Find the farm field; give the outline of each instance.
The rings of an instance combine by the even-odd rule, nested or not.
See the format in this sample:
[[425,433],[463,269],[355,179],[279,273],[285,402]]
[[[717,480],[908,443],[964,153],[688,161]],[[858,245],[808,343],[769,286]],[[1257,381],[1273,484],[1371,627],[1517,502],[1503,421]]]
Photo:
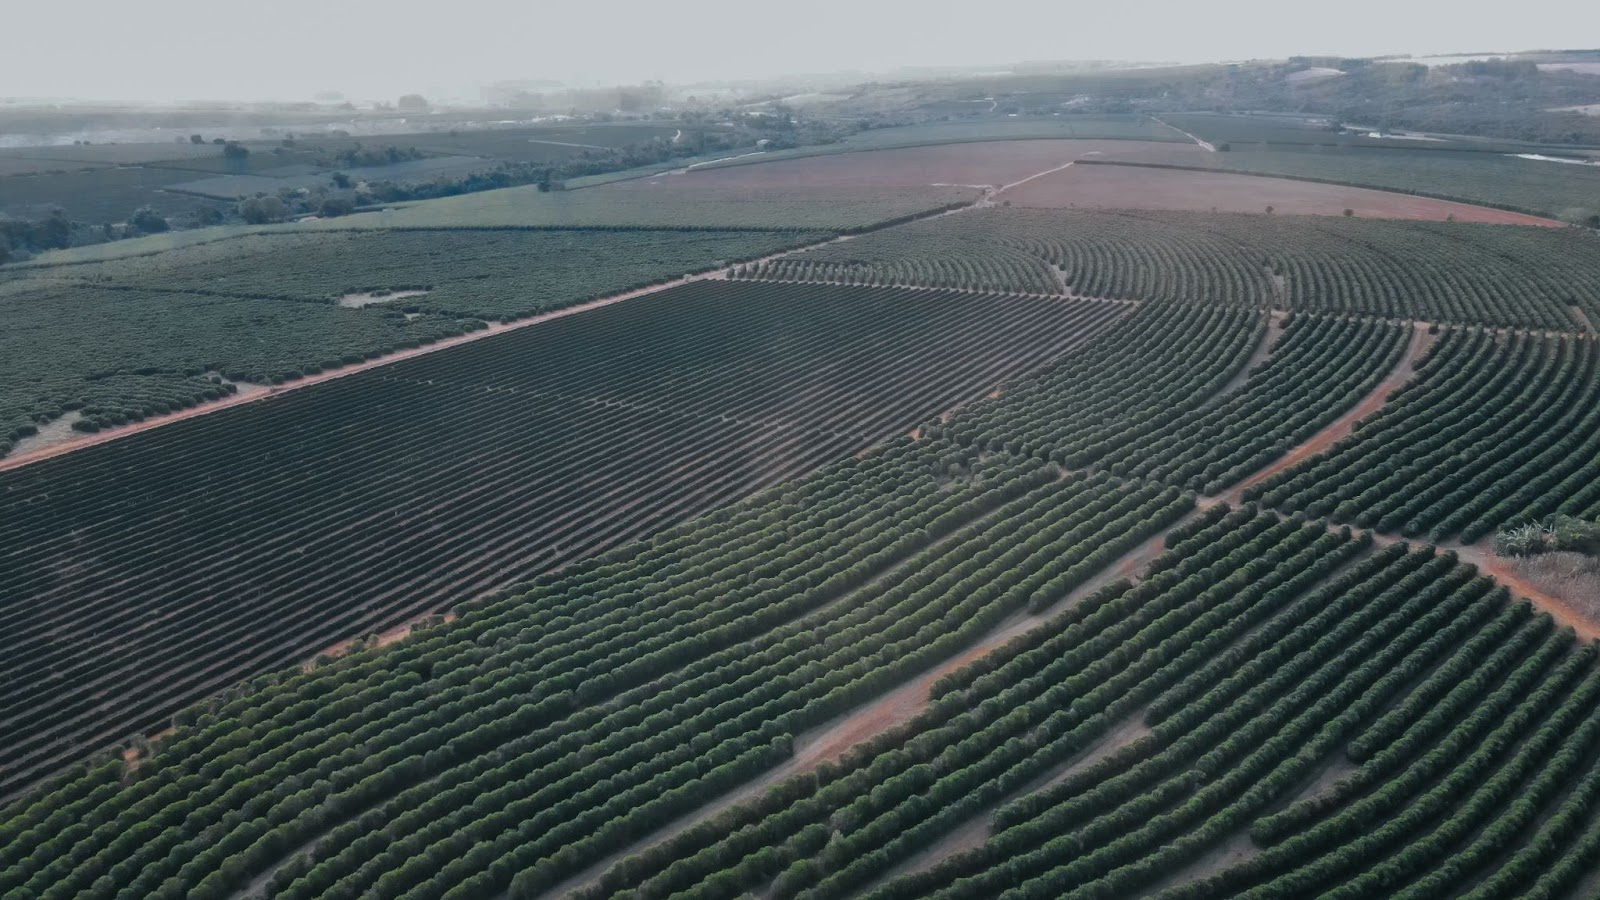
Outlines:
[[614,191],[612,186],[569,191],[540,192],[536,186],[516,187],[424,201],[382,212],[365,213],[310,224],[312,229],[489,227],[494,228],[592,228],[615,227],[857,231],[975,201],[981,192],[976,188],[955,185],[929,186],[914,190],[900,188],[771,190],[751,191],[733,188],[677,192],[645,201],[634,193]]
[[[749,286],[707,281],[547,323],[139,434],[0,474],[6,615],[36,609],[24,626],[6,631],[0,709],[6,740],[0,789],[9,794],[76,754],[162,722],[181,707],[228,683],[311,656],[322,647],[458,603],[601,550],[883,440],[1060,355],[1123,312],[1116,304],[997,297],[974,307],[967,295],[778,285]],[[132,695],[118,690],[138,671],[151,679]],[[69,645],[49,639],[60,628],[79,636]]]
[[738,268],[736,277],[863,284],[900,284],[1077,295],[1130,301],[1195,302],[1581,332],[1600,319],[1600,246],[1592,235],[1571,230],[1457,223],[1135,210],[1033,210],[983,209],[957,216],[926,220]]
[[1173,209],[1227,212],[1262,212],[1270,206],[1277,214],[1339,216],[1347,210],[1360,217],[1557,226],[1553,220],[1468,204],[1377,190],[1280,178],[1125,165],[1076,165],[1004,192],[1001,198],[1016,206],[1036,208],[1086,207],[1148,209]]
[[[29,276],[0,283],[0,313],[8,324],[0,339],[0,455],[67,412],[80,430],[111,427],[186,408],[236,390],[231,382],[277,385],[480,329],[484,320],[522,319],[827,238],[826,234],[704,231],[598,232],[448,231],[254,235],[109,263],[26,269]],[[336,302],[351,294],[367,295],[368,305],[351,309]],[[594,253],[610,260],[606,270],[595,272]]]
[[[99,263],[30,269],[35,281],[68,282],[148,290],[190,291],[233,297],[265,298],[327,304],[352,293],[420,291],[426,292],[379,305],[380,309],[488,319],[515,319],[828,239],[828,232],[678,230],[604,231],[442,229],[434,230],[357,230],[319,233],[281,232],[245,236],[158,254]],[[609,261],[605,269],[595,270],[596,256]]]
[[[309,174],[278,175],[272,170],[259,174],[223,174],[169,185],[166,190],[227,200],[233,200],[263,194],[275,194],[281,189],[308,189],[329,184],[328,172],[315,172]],[[438,156],[395,163],[382,166],[348,167],[337,170],[356,182],[385,180],[400,183],[420,183],[443,177],[460,177],[492,170],[498,164],[494,160],[463,156]]]
[[1600,386],[1594,342],[1569,336],[1552,338],[1451,328],[1440,336],[1405,389],[1341,443],[1251,488],[1244,496],[1265,504],[1440,543],[1452,538],[1471,544],[1507,525],[1538,520],[1557,512],[1591,520],[1600,518],[1600,443],[1600,405],[1593,394]]
[[[1060,310],[1065,333],[1087,337],[1091,313],[1110,323],[1077,349],[1044,348],[998,391],[943,417],[922,406],[921,429],[715,512],[497,593],[397,643],[366,646],[314,668],[279,671],[194,710],[131,771],[121,758],[94,763],[13,805],[0,823],[0,888],[36,892],[224,897],[247,887],[265,896],[731,896],[757,891],[779,897],[1296,896],[1308,890],[1424,897],[1465,888],[1486,896],[1561,895],[1588,872],[1600,835],[1592,801],[1600,785],[1600,675],[1592,646],[1455,555],[1224,499],[1372,398],[1427,350],[1411,323],[1195,303],[1114,304],[931,291],[708,282],[603,310],[617,340],[638,340],[629,315],[681,317],[698,296],[795,315],[799,297],[829,298],[852,325],[814,340],[836,346],[875,295],[900,306],[880,319],[918,346],[913,326],[934,311],[991,323],[1001,308]],[[466,366],[440,353],[381,380],[386,391],[483,387],[506,399],[629,380],[591,395],[620,410],[665,389],[636,356],[588,346]],[[866,333],[853,343],[863,372],[934,374],[916,358],[880,351]],[[725,391],[691,377],[657,402],[726,416]],[[778,371],[748,384],[752,411],[798,387]],[[665,353],[668,368],[698,356],[703,324],[684,322],[698,337]],[[732,353],[731,371],[782,368],[765,353]],[[849,372],[822,365],[827,384],[850,384]],[[783,331],[739,328],[757,346]],[[974,358],[947,341],[939,359]],[[1020,323],[1007,345],[1039,329]]]
[[194,178],[193,174],[179,171],[138,167],[93,169],[59,174],[12,175],[0,180],[0,212],[24,218],[41,218],[54,208],[62,208],[71,219],[93,223],[123,222],[141,206],[150,206],[163,215],[176,215],[191,211],[208,201],[165,192],[162,188]]
[[1174,145],[1189,142],[1189,137],[1142,115],[1084,116],[1073,115],[1047,118],[988,119],[973,121],[934,122],[918,125],[873,129],[855,134],[838,143],[770,151],[706,164],[700,168],[733,168],[785,160],[868,151],[885,150],[968,143],[989,143],[1009,141],[1063,140],[1128,143],[1124,151],[1135,152],[1141,143],[1152,142]]
[[[840,142],[574,190],[509,188],[305,223],[121,242],[1,271],[0,391],[0,646],[0,900],[166,898],[963,900],[1581,897],[1600,891],[1600,251],[1595,232],[1505,210],[1436,200],[1403,170],[1426,155],[1484,196],[1556,197],[1556,181],[1497,180],[1494,154],[1347,147],[1210,151],[1146,115],[1068,114],[1070,108],[1163,109],[1191,70],[1059,73],[1032,66],[976,81],[757,100],[684,122],[748,122],[848,102],[992,104],[994,117],[859,131]],[[1233,166],[1320,155],[1389,174],[1411,194],[1240,174]],[[1266,77],[1245,64],[1203,70],[1208,109]],[[1172,116],[1204,137],[1264,123]],[[848,134],[863,125],[795,117],[794,135]],[[507,129],[497,137],[511,154],[541,129]],[[472,153],[468,133],[437,152]]]
[[433,316],[411,318],[374,309],[358,310],[318,304],[297,304],[152,290],[117,290],[66,284],[23,290],[0,290],[0,312],[8,326],[0,332],[0,456],[37,428],[70,412],[98,429],[175,411],[230,394],[236,381],[268,383],[439,340],[482,326],[471,320]]

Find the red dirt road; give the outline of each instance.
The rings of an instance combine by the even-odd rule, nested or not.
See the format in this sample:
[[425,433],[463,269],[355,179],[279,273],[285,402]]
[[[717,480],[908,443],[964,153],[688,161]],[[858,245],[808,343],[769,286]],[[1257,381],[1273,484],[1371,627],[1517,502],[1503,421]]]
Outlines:
[[1084,207],[1089,208],[1158,209],[1263,213],[1269,204],[1277,214],[1341,216],[1348,207],[1357,217],[1443,221],[1452,214],[1456,221],[1467,222],[1564,227],[1561,222],[1474,205],[1368,189],[1252,175],[1114,165],[1076,165],[1004,192],[999,198],[1019,207],[1048,208]]

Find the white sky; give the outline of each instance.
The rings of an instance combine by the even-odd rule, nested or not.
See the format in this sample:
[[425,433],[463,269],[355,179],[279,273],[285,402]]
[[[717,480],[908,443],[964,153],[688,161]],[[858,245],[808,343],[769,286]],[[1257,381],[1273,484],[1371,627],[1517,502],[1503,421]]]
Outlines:
[[7,0],[0,24],[0,97],[70,97],[142,101],[308,99],[318,90],[341,90],[355,100],[392,99],[405,91],[469,97],[470,86],[505,79],[545,78],[583,84],[752,78],[845,70],[882,71],[902,66],[995,64],[1044,59],[1124,59],[1206,61],[1319,53],[1364,55],[1600,46],[1600,1],[1548,0],[1527,6],[1480,0],[869,0],[609,0],[279,0],[245,3],[222,0]]

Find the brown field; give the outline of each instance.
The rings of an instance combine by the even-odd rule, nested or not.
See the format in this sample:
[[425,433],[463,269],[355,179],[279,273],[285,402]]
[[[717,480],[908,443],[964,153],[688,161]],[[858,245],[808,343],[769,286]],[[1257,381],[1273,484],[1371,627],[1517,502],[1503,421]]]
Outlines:
[[[1160,151],[1164,159],[1184,150],[1183,145],[1154,142],[1087,140],[1019,140],[953,144],[852,152],[716,168],[705,168],[617,183],[590,190],[613,191],[644,191],[670,189],[827,189],[905,187],[935,184],[1006,185],[1090,154],[1128,158],[1149,150]],[[1194,146],[1196,155],[1205,152]]]
[[1456,221],[1560,227],[1561,222],[1468,204],[1361,188],[1251,175],[1107,165],[1077,165],[1008,190],[997,199],[1022,207],[1047,208],[1086,207],[1097,208],[1211,210],[1223,212],[1263,212],[1271,205],[1278,214],[1339,216],[1348,208],[1358,217],[1441,221],[1453,215]]

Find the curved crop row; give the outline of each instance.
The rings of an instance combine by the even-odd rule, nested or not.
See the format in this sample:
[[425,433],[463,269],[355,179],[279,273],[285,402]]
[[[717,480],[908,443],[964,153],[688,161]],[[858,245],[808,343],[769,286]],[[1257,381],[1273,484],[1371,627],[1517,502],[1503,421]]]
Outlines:
[[[1062,474],[1037,460],[998,465],[938,442],[902,443],[652,540],[539,579],[531,591],[487,604],[399,646],[353,655],[313,671],[261,679],[256,692],[217,705],[161,745],[114,796],[104,796],[97,768],[13,808],[0,830],[0,891],[18,888],[42,896],[221,896],[262,875],[277,896],[465,896],[541,890],[788,757],[793,738],[957,651],[1043,595],[1060,596],[1191,507],[1174,488]],[[288,854],[309,841],[310,855]]]
[[1556,512],[1592,518],[1600,513],[1600,352],[1587,340],[1451,330],[1442,335],[1412,383],[1350,436],[1326,451],[1253,486],[1245,496],[1279,508],[1332,517],[1366,527],[1441,540],[1454,535],[1470,543],[1508,524],[1536,521]]

